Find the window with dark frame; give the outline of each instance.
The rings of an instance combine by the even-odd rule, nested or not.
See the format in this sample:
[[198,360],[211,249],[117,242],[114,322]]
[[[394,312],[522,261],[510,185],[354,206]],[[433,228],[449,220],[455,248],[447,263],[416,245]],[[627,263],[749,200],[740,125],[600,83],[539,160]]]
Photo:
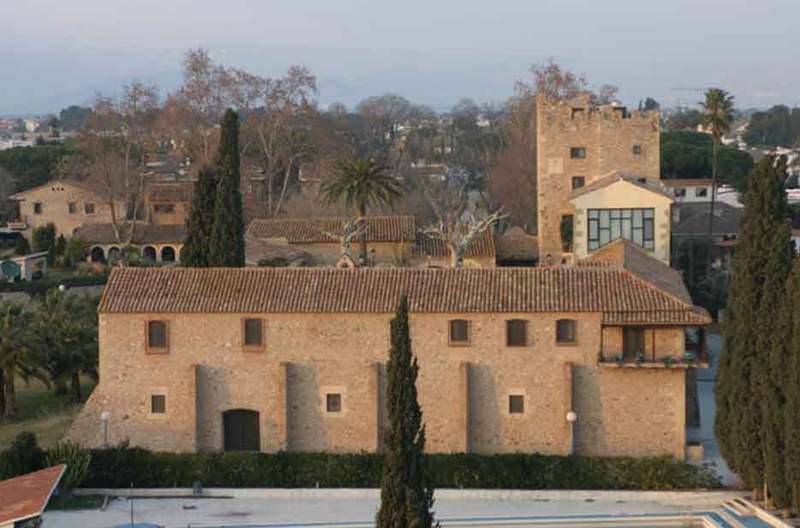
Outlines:
[[642,151],[642,149],[641,145],[637,144],[634,144],[632,150],[634,155],[641,155]]
[[151,414],[166,414],[166,399],[165,395],[151,395]]
[[616,240],[621,239],[629,240],[646,249],[654,250],[654,209],[588,209],[588,248],[591,252]]
[[679,187],[674,189],[673,193],[675,197],[685,197],[686,195],[686,188]]
[[77,203],[73,202],[69,202],[68,205],[68,210],[69,214],[75,214],[77,211]]
[[93,203],[86,203],[85,202],[84,207],[85,214],[90,215],[94,215],[95,213],[95,204]]
[[449,320],[449,342],[453,344],[468,344],[470,341],[470,326],[469,321],[461,319]]
[[585,159],[586,157],[586,148],[584,147],[571,147],[570,152],[570,157],[573,159]]
[[707,197],[708,195],[708,189],[705,187],[696,187],[694,193],[696,198],[697,197]]
[[556,322],[556,339],[557,343],[577,343],[577,323],[575,320],[567,319],[561,319]]
[[522,347],[527,346],[527,321],[520,319],[506,320],[506,334],[507,346],[512,347]]
[[175,209],[175,204],[169,203],[156,203],[153,207],[155,212],[161,214],[167,214],[174,213]]
[[326,395],[326,412],[331,413],[342,413],[342,395],[338,393],[330,393]]
[[258,348],[262,347],[264,343],[263,338],[263,319],[245,319],[244,324],[244,345],[247,347],[253,347]]
[[33,202],[33,210],[34,214],[42,214],[43,209],[43,205],[39,202],[35,202],[34,204]]
[[585,186],[585,177],[583,176],[573,176],[572,179],[572,189],[574,190]]
[[147,330],[148,348],[157,349],[167,349],[167,323],[164,321],[148,321],[147,326]]
[[509,395],[509,414],[524,414],[524,395],[518,394]]

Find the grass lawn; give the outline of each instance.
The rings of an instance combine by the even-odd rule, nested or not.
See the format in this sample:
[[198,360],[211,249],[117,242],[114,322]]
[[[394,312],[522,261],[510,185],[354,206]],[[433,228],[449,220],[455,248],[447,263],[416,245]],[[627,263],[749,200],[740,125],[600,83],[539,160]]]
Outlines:
[[[72,403],[70,394],[62,395],[56,395],[53,389],[48,389],[38,380],[31,380],[28,386],[23,380],[17,380],[16,385],[17,392],[18,412],[17,421],[10,423],[0,423],[0,449],[6,448],[19,432],[28,431],[36,434],[39,445],[46,448],[53,446],[61,439],[80,409],[80,405]],[[88,398],[94,385],[88,380],[84,380],[82,386],[84,398]]]

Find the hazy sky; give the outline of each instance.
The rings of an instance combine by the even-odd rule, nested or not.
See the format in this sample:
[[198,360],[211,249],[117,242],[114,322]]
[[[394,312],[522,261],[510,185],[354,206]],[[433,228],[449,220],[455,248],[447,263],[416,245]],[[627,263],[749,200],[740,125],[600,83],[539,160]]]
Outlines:
[[55,111],[71,103],[87,103],[97,91],[114,95],[124,83],[136,77],[158,83],[164,93],[179,83],[181,54],[190,47],[207,47],[216,60],[266,75],[278,75],[292,64],[305,64],[319,77],[321,103],[341,101],[351,106],[365,96],[393,92],[444,110],[463,96],[482,101],[503,100],[512,94],[514,81],[525,77],[529,65],[550,58],[586,75],[593,84],[618,84],[622,99],[631,105],[650,95],[667,105],[696,103],[704,86],[717,85],[733,92],[740,107],[800,104],[800,0],[463,0],[107,0],[0,0],[0,114]]

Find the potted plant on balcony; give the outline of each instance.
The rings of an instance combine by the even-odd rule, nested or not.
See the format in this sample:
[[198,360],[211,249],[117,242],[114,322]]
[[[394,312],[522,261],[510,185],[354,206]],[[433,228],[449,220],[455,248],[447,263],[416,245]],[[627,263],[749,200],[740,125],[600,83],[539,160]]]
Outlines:
[[665,367],[670,368],[674,365],[675,361],[675,358],[671,356],[666,356],[662,358],[662,362],[664,363]]
[[694,364],[697,360],[697,356],[695,352],[691,351],[686,351],[683,355],[683,361],[689,365],[694,365]]
[[635,359],[637,366],[641,366],[645,361],[645,356],[643,352],[638,352]]

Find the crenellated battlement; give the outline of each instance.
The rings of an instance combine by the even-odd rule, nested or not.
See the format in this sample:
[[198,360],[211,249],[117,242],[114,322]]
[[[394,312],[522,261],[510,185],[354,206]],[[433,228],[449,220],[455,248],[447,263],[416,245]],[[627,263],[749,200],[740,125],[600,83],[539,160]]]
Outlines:
[[657,110],[643,111],[638,110],[630,111],[625,106],[607,105],[593,105],[589,96],[580,96],[569,100],[549,101],[540,95],[537,99],[538,115],[546,124],[546,128],[558,127],[569,128],[588,126],[594,126],[598,124],[618,123],[620,127],[658,126],[660,122],[660,114]]

